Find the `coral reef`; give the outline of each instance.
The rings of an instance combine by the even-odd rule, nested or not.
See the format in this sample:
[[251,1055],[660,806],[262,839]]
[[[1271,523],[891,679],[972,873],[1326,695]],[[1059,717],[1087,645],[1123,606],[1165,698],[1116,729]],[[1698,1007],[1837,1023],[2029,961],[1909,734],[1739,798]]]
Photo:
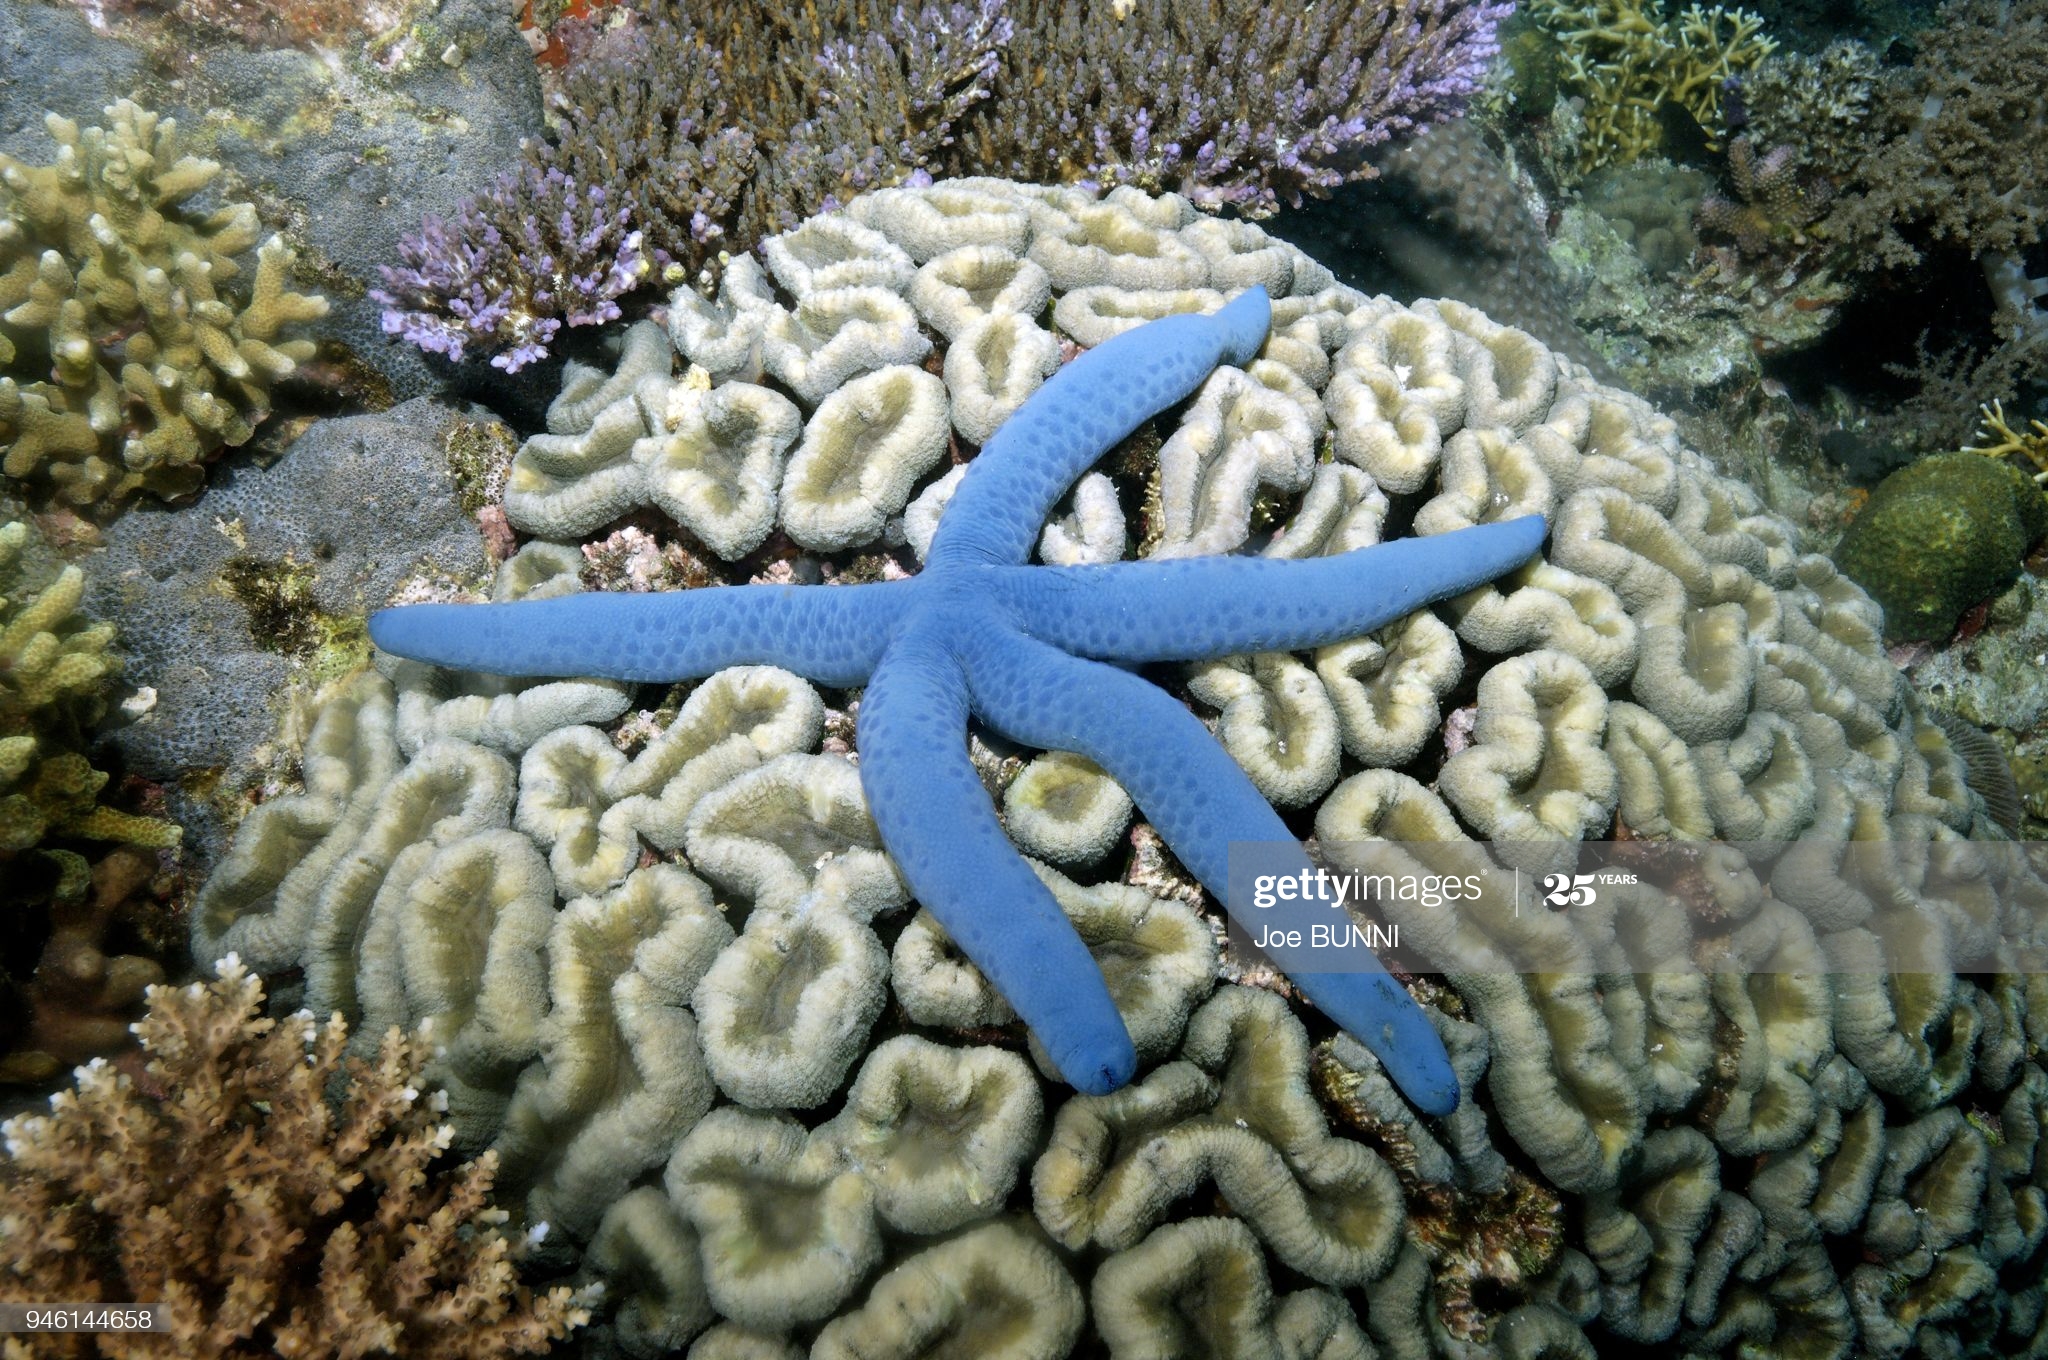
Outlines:
[[[148,1354],[491,1357],[541,1353],[589,1317],[566,1286],[538,1296],[517,1283],[513,1246],[489,1200],[494,1168],[488,1157],[451,1171],[440,1166],[451,1136],[421,1085],[429,1045],[393,1030],[368,1061],[348,1058],[345,1023],[264,1019],[262,982],[230,956],[212,983],[150,988],[150,1013],[136,1026],[149,1066],[134,1076],[98,1060],[79,1069],[76,1086],[54,1096],[47,1116],[19,1116],[4,1125],[6,1206],[0,1213],[0,1287],[10,1301],[144,1301],[162,1304],[169,1335],[38,1337],[33,1355]],[[338,1108],[327,1102],[330,1081],[343,1087]]]
[[1834,179],[1842,177],[1867,150],[1867,123],[1880,78],[1879,55],[1863,42],[1838,41],[1817,52],[1773,52],[1742,75],[1738,87],[1745,133],[1757,144],[1768,147],[1795,146],[1805,167]]
[[[1306,929],[1329,900],[1256,915],[1226,869],[1231,841],[1292,842],[1260,793],[1172,701],[1115,665],[1314,647],[1366,633],[1525,562],[1545,532],[1539,515],[1470,524],[1421,539],[1258,568],[1185,556],[1201,548],[1170,533],[1153,556],[1184,558],[1166,569],[1022,567],[1044,518],[1077,475],[1138,425],[1202,387],[1180,431],[1160,451],[1161,467],[1203,462],[1234,434],[1265,423],[1245,409],[1261,396],[1293,418],[1292,442],[1305,481],[1312,437],[1300,410],[1232,371],[1210,378],[1219,361],[1245,364],[1267,339],[1272,307],[1257,285],[1207,317],[1163,317],[1110,338],[1051,377],[995,435],[958,484],[916,579],[844,591],[749,587],[654,593],[598,593],[490,606],[422,605],[374,613],[369,628],[384,652],[495,675],[554,676],[577,671],[628,681],[692,679],[738,664],[785,665],[820,683],[863,684],[861,790],[907,883],[1048,1047],[1061,1074],[1079,1089],[1102,1095],[1130,1080],[1136,1053],[1081,944],[1051,897],[1004,841],[965,751],[932,730],[931,713],[978,719],[1035,744],[1076,750],[1108,769],[1242,928]],[[868,346],[857,366],[885,365],[825,395],[784,480],[783,519],[796,543],[831,550],[874,535],[938,458],[945,429],[945,384]],[[1361,954],[1352,967],[1297,979],[1295,985],[1381,1056],[1412,1100],[1438,1114],[1454,1099],[1448,1068],[1413,1003]],[[1289,588],[1308,599],[1283,626],[1262,611],[1262,601]],[[1288,870],[1312,868],[1297,849]]]
[[79,609],[86,590],[85,574],[76,565],[57,566],[19,503],[0,498],[0,648],[0,855],[15,856],[49,839],[70,838],[161,846],[177,843],[176,827],[104,807],[99,798],[109,776],[91,767],[84,750],[93,724],[103,715],[111,678],[119,674],[122,660],[112,650],[114,625],[89,620]]
[[1276,219],[1268,228],[1333,270],[1338,280],[1367,292],[1412,297],[1456,297],[1503,323],[1525,329],[1549,347],[1599,372],[1606,366],[1573,319],[1574,286],[1568,286],[1551,254],[1544,226],[1524,196],[1525,188],[1477,118],[1458,118],[1437,125],[1384,148],[1375,159],[1379,178],[1334,190],[1328,202],[1310,201]]
[[1706,194],[1707,179],[1700,172],[1651,158],[1594,172],[1581,186],[1584,203],[1618,229],[1652,275],[1674,275],[1690,262],[1697,243],[1692,218]]
[[408,18],[412,0],[383,0],[369,5],[356,0],[155,0],[151,7],[166,10],[168,17],[181,24],[221,31],[252,47],[327,47],[363,40],[373,34],[393,29]]
[[[83,127],[52,114],[46,123],[59,155],[45,167],[0,155],[0,440],[6,444],[5,473],[77,506],[119,500],[141,489],[169,498],[196,491],[214,454],[246,442],[269,413],[269,391],[315,352],[309,341],[285,338],[295,324],[325,315],[326,300],[288,289],[294,254],[276,235],[260,243],[256,210],[246,202],[204,212],[190,205],[218,175],[219,163],[180,154],[176,125],[125,100],[105,109],[106,127]],[[256,247],[255,274],[242,284],[239,257]]]
[[1207,206],[1234,206],[1254,216],[1371,173],[1366,153],[1391,138],[1453,117],[1477,88],[1506,7],[1470,0],[1260,11],[1250,19],[1220,0],[1142,0],[1085,13],[1043,0],[979,0],[892,8],[856,0],[741,17],[702,15],[662,0],[649,0],[622,22],[590,27],[569,41],[558,104],[569,113],[560,143],[532,143],[526,163],[450,219],[430,222],[401,245],[402,264],[384,271],[385,329],[439,353],[493,352],[492,364],[513,371],[543,354],[559,328],[610,320],[618,294],[657,271],[673,285],[870,188],[966,173],[1181,192]]
[[1993,595],[2014,577],[2027,550],[2048,531],[2048,499],[2026,474],[2003,462],[1970,451],[1928,456],[1883,479],[1835,549],[1835,560],[1884,607],[1886,636],[1909,641],[1941,641],[1953,633],[1961,613]]
[[[232,946],[305,976],[302,1002],[455,1024],[445,1083],[465,1147],[499,1147],[517,1212],[590,1231],[590,1264],[611,1273],[611,1333],[635,1354],[788,1355],[1003,1344],[1061,1355],[1078,1291],[1091,1333],[1119,1354],[1578,1355],[1654,1345],[1684,1356],[2022,1353],[2041,1344],[2042,889],[2021,865],[1980,880],[1955,877],[1961,837],[1995,835],[1957,746],[1921,709],[1883,650],[1878,606],[1742,487],[1717,475],[1657,410],[1467,306],[1366,298],[1249,226],[1220,231],[1176,201],[977,182],[872,194],[669,315],[684,362],[629,339],[613,373],[575,374],[546,441],[657,439],[668,407],[762,382],[769,322],[844,287],[884,291],[909,306],[951,407],[989,387],[946,362],[987,308],[1071,350],[1258,282],[1275,295],[1273,330],[1227,385],[1246,420],[1175,440],[1195,402],[1136,431],[1098,464],[1112,505],[1061,504],[1020,530],[1046,559],[1078,542],[1152,551],[1169,476],[1199,488],[1188,519],[1222,549],[1296,561],[1532,510],[1552,517],[1541,561],[1363,638],[1177,678],[1198,716],[1228,730],[1269,798],[1316,787],[1287,756],[1336,737],[1335,783],[1302,805],[1321,845],[1465,841],[1484,826],[1530,835],[1505,853],[1542,858],[1559,834],[1688,842],[1690,897],[1627,896],[1605,918],[1561,918],[1527,903],[1400,917],[1417,959],[1554,947],[1576,962],[1558,975],[1476,970],[1408,984],[1447,1048],[1462,1098],[1448,1119],[1418,1116],[1379,1064],[1217,930],[1214,906],[1144,824],[1106,833],[1125,814],[1103,777],[978,734],[974,777],[1017,794],[1019,835],[1074,857],[1038,874],[1101,968],[1143,1066],[1123,1092],[1081,1096],[1017,1058],[1025,1037],[976,968],[886,872],[848,754],[863,697],[754,667],[722,672],[610,732],[472,676],[360,678],[329,696],[306,744],[305,787],[260,804],[194,912],[202,957]],[[918,533],[960,489],[952,444],[902,506],[827,554],[769,538],[713,580],[874,583],[918,570]],[[504,568],[505,591],[566,589],[589,558],[569,544],[532,543]],[[1320,431],[1305,487],[1203,469],[1290,468],[1284,402]],[[706,551],[635,488],[628,521],[654,554]],[[2010,927],[2010,963],[1957,975],[1976,922]],[[538,942],[539,871],[580,935]],[[1752,868],[1712,841],[1798,839]],[[589,462],[594,488],[640,465],[615,453]],[[1838,851],[1854,836],[1891,854],[1874,868]],[[1893,976],[1887,949],[1923,950]]]
[[1826,211],[1834,193],[1832,186],[1815,175],[1801,152],[1783,144],[1760,150],[1757,142],[1747,135],[1736,137],[1727,148],[1727,169],[1735,198],[1710,193],[1699,202],[1697,224],[1705,236],[1730,239],[1743,257],[1750,259],[1785,253],[1808,245],[1808,233]]
[[[510,436],[503,424],[466,421],[446,404],[416,398],[385,413],[320,420],[295,441],[289,455],[266,467],[238,463],[208,486],[206,513],[189,514],[149,504],[137,505],[108,528],[86,581],[86,606],[119,627],[130,657],[127,675],[149,687],[147,702],[105,737],[131,772],[161,784],[195,870],[206,873],[224,850],[228,825],[273,775],[263,749],[289,709],[286,698],[294,679],[316,684],[359,667],[368,652],[359,601],[384,597],[410,578],[424,578],[440,593],[488,578],[488,560],[464,480],[492,481],[489,446]],[[494,465],[500,482],[509,450]]]
[[557,169],[528,167],[502,178],[446,222],[429,218],[418,233],[398,242],[399,265],[383,269],[383,286],[370,294],[384,308],[383,329],[427,351],[459,361],[470,343],[494,351],[492,365],[512,372],[547,354],[560,326],[598,325],[619,318],[618,298],[638,285],[653,268],[640,231],[629,228],[630,209],[610,207],[602,184],[580,185]]

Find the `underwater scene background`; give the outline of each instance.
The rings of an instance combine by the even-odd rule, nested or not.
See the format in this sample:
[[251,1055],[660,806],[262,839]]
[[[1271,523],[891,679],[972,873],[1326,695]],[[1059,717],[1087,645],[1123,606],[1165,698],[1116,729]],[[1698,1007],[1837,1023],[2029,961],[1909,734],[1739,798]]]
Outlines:
[[[156,1331],[0,1335],[12,1356],[1370,1357],[2048,1355],[2048,880],[2024,851],[2048,833],[2048,244],[2048,3],[1590,3],[808,0],[689,9],[657,0],[0,0],[0,1305],[156,1303]],[[956,493],[1044,572],[1125,566],[1197,583],[1257,565],[1265,594],[1138,592],[1123,635],[1172,634],[1143,667],[1128,777],[971,721],[959,772],[1097,966],[1138,1063],[1129,1085],[1084,1095],[1019,1012],[1093,985],[1063,954],[1033,955],[1008,890],[921,901],[911,853],[967,840],[907,779],[885,808],[863,784],[867,616],[732,648],[749,663],[650,681],[448,671],[373,648],[368,615],[387,606],[784,586],[801,595],[918,579]],[[1594,843],[1683,856],[1682,879],[1587,915],[1412,911],[1389,993],[1439,1037],[1459,1088],[1449,1114],[1416,1107],[1414,1051],[1346,1032],[1238,937],[1168,806],[1208,806],[1243,782],[1315,846],[1481,844],[1533,876]],[[1259,287],[1272,299],[1264,338],[1211,360],[1047,504],[976,501],[968,470],[1025,404],[1067,450],[1165,362],[1146,323],[1216,312]],[[1214,640],[1329,608],[1323,558],[1460,567],[1459,532],[1528,515],[1549,522],[1535,558],[1357,637],[1214,657]],[[974,714],[1014,678],[1054,713],[1089,708],[1096,682],[984,655]],[[617,672],[645,645],[583,602],[575,659]],[[950,736],[971,708],[962,681],[889,718]],[[955,601],[965,620],[1040,619],[1047,587]],[[1128,378],[1047,385],[1077,358],[1127,335]],[[1540,947],[1568,965],[1471,967]]]

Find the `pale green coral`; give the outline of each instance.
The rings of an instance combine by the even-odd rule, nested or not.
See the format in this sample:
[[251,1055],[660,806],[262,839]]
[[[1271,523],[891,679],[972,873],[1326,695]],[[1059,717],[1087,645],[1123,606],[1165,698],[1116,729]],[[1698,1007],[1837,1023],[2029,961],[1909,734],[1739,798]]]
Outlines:
[[[45,123],[59,153],[47,167],[0,155],[0,426],[5,472],[73,504],[93,504],[144,490],[166,497],[194,492],[215,452],[245,443],[269,412],[269,390],[315,353],[311,341],[284,338],[291,325],[325,315],[325,299],[289,290],[293,253],[275,236],[261,242],[255,209],[244,202],[203,214],[187,205],[218,175],[219,164],[180,153],[175,124],[124,100],[106,109],[107,127],[83,127],[52,114]],[[243,284],[238,258],[256,247],[255,275]]]
[[120,812],[98,801],[109,776],[92,766],[83,750],[92,724],[102,715],[110,680],[120,672],[113,624],[92,622],[79,612],[86,580],[77,565],[57,566],[18,504],[0,498],[0,652],[0,854],[27,850],[49,839],[63,837],[161,847],[178,843],[180,829],[161,821]]

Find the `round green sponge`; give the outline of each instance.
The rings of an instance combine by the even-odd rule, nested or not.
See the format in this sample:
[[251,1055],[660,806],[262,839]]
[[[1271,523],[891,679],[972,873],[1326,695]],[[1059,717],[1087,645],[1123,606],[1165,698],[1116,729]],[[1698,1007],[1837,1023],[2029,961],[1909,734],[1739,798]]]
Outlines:
[[2015,577],[2027,549],[2048,531],[2048,499],[2025,473],[2005,462],[1972,452],[1928,456],[1885,478],[1843,536],[1833,555],[1841,569],[1865,588],[1884,608],[1887,635],[1901,641],[1940,641],[1952,635],[1961,614]]

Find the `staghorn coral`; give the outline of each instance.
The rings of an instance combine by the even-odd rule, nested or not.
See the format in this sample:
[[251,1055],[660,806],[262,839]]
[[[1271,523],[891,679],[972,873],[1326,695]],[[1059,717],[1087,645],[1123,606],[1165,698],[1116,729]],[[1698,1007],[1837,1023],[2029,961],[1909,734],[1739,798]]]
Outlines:
[[[1688,898],[1615,897],[1610,918],[1564,920],[1527,902],[1401,916],[1406,949],[1565,953],[1576,972],[1560,979],[1476,971],[1412,984],[1451,1053],[1462,1101],[1449,1121],[1417,1117],[1363,1048],[1344,1049],[1351,1077],[1318,1091],[1335,1124],[1294,1085],[1304,1065],[1234,1060],[1229,1034],[1328,1039],[1331,1026],[1297,1001],[1227,987],[1214,1010],[1263,1014],[1263,1026],[1185,1025],[1220,967],[1203,897],[1142,821],[1083,871],[1092,912],[1127,929],[1097,936],[1067,888],[1040,872],[1104,970],[1157,1097],[1272,1071],[1206,1106],[1235,1112],[1221,1129],[1190,1096],[1187,1124],[1161,1130],[1157,1179],[1135,1146],[1109,1153],[1131,1195],[1134,1251],[1219,1216],[1258,1247],[1153,1274],[1102,1250],[1046,1249],[1090,1301],[1094,1342],[1128,1298],[1117,1278],[1161,1280],[1130,1334],[1166,1353],[1187,1353],[1186,1317],[1212,1337],[1241,1335],[1228,1308],[1255,1275],[1310,1297],[1270,1312],[1280,1354],[1362,1354],[1321,1287],[1303,1290],[1265,1235],[1323,1271],[1347,1263],[1325,1234],[1288,1234],[1302,1184],[1283,1146],[1340,1145],[1383,1161],[1404,1217],[1352,1306],[1381,1356],[1575,1355],[1656,1345],[1681,1356],[1858,1355],[1900,1343],[2024,1353],[2038,1335],[2041,1074],[2040,889],[2022,868],[1955,883],[1939,867],[1965,834],[1991,834],[1950,741],[1918,711],[1882,652],[1876,605],[1743,490],[1715,475],[1659,413],[1532,340],[1451,303],[1401,307],[1335,287],[1310,262],[1255,234],[1214,237],[1176,207],[1112,199],[1088,254],[1036,249],[1037,222],[1074,196],[979,182],[894,191],[857,201],[846,214],[921,264],[901,288],[936,351],[1036,266],[1048,275],[1032,324],[1059,343],[1063,316],[1108,334],[1261,270],[1279,301],[1262,360],[1290,370],[1347,437],[1299,495],[1274,496],[1231,549],[1307,557],[1542,504],[1557,525],[1539,563],[1381,631],[1367,650],[1310,658],[1347,733],[1336,785],[1307,810],[1325,847],[1379,838],[1462,853],[1475,826],[1433,783],[1451,751],[1493,750],[1473,816],[1540,816],[1550,793],[1576,809],[1610,761],[1614,823],[1587,833],[1685,842]],[[895,1346],[935,1317],[923,1287],[872,1295],[892,1269],[960,1240],[878,1226],[872,1265],[846,1270],[836,1246],[870,1260],[855,1206],[907,1172],[871,1092],[920,1092],[909,1123],[943,1133],[932,1189],[1013,1184],[1002,1202],[953,1199],[963,1232],[1034,1211],[1023,1164],[976,1160],[975,1133],[1010,1135],[1013,1087],[858,1076],[870,1051],[943,1048],[970,1071],[1023,1044],[988,984],[926,920],[879,908],[855,923],[894,954],[885,1002],[820,1105],[723,1115],[790,1129],[746,1148],[794,1150],[750,1183],[737,1156],[703,1179],[722,1242],[831,1256],[829,1300],[806,1299],[807,1324],[768,1334],[707,1303],[705,1241],[647,1167],[608,1211],[621,1314],[703,1354],[799,1355],[826,1334]],[[724,914],[785,913],[861,845],[841,792],[856,695],[810,694],[837,774],[814,774],[818,807],[779,794],[715,830],[738,839],[752,875],[705,876]],[[890,517],[872,539],[824,557],[780,549],[739,568],[785,582],[916,569]],[[710,387],[747,382],[748,305],[801,297],[743,294],[744,282],[681,340]],[[561,846],[629,796],[603,752],[615,739],[593,727],[575,738],[593,779],[551,774]],[[1177,421],[1168,414],[1104,458],[1098,468],[1132,523],[1124,555],[1146,552],[1144,485]],[[688,773],[677,845],[615,819],[587,861],[605,874],[688,848],[689,812],[737,776]],[[1114,273],[1119,239],[1173,259],[1209,247],[1212,274],[1171,291],[1078,281]],[[2010,961],[1974,978],[1954,975],[1972,910],[2013,929]],[[359,836],[305,828],[300,885],[333,883]],[[776,729],[796,681],[760,689],[704,734]],[[1576,724],[1527,766],[1502,758],[1546,703]],[[731,1257],[719,1264],[742,1314],[789,1304]],[[1273,1198],[1215,1194],[1222,1175],[1167,1154],[1210,1138],[1230,1151],[1212,1164]],[[1045,1127],[1082,1126],[1088,1102],[1040,1074]],[[1516,680],[1502,724],[1471,746],[1487,676]],[[412,893],[404,863],[371,859],[350,891]],[[678,701],[671,695],[610,752],[653,750]],[[824,243],[856,239],[837,227],[805,236],[805,276],[833,288]],[[873,1127],[879,1152],[853,1166],[821,1128]],[[997,791],[1035,757],[1005,746],[975,757]],[[1753,866],[1712,841],[1803,836]],[[1938,1208],[1940,1249],[1908,1237],[1916,1203]],[[767,987],[793,1023],[821,998]],[[332,778],[340,712],[308,773]],[[1918,937],[1925,950],[1893,977],[1886,952]],[[1233,944],[1221,968],[1272,984]],[[1876,837],[1885,864],[1844,848],[1849,836]],[[1916,896],[1947,903],[1936,918],[1900,912]],[[665,1056],[679,1075],[702,1057],[680,1045]],[[1680,969],[1696,950],[1730,978]],[[1375,484],[1382,468],[1414,488],[1391,496]],[[866,248],[841,262],[863,271],[885,253]],[[821,891],[807,910],[853,913]],[[271,905],[251,895],[249,937]],[[878,1316],[903,1298],[900,1331]],[[1285,1338],[1298,1307],[1305,1348]]]
[[905,7],[860,0],[722,16],[653,0],[572,39],[556,102],[566,115],[561,141],[532,145],[526,162],[450,221],[430,221],[406,240],[381,292],[387,331],[457,359],[470,348],[495,352],[491,362],[512,371],[542,355],[561,326],[590,325],[616,314],[615,297],[657,271],[673,284],[873,188],[970,173],[1182,192],[1208,206],[1234,206],[1253,216],[1372,173],[1365,154],[1386,141],[1454,116],[1477,86],[1506,6],[1463,0],[1262,11],[1249,22],[1221,0],[1151,0],[1089,12],[1039,0],[928,1]]
[[491,365],[512,372],[547,354],[560,326],[597,325],[620,317],[618,298],[636,287],[653,268],[640,231],[630,227],[630,209],[610,207],[603,185],[577,183],[555,167],[526,167],[506,175],[446,221],[427,219],[419,233],[399,240],[399,265],[381,267],[382,285],[370,297],[384,306],[383,329],[423,349],[459,361],[471,344],[492,351]]
[[1725,135],[1721,105],[1726,83],[1770,55],[1776,44],[1762,33],[1763,18],[1746,10],[1694,5],[1676,14],[1638,0],[1543,0],[1530,12],[1565,48],[1563,82],[1584,97],[1583,131],[1578,153],[1581,171],[1633,160],[1660,149],[1665,134],[1658,112],[1666,104],[1685,110],[1713,140]]
[[[141,1081],[98,1060],[78,1071],[77,1085],[53,1097],[50,1115],[17,1117],[5,1124],[7,1207],[0,1215],[0,1286],[10,1300],[138,1300],[162,1303],[170,1336],[99,1337],[97,1353],[338,1356],[368,1354],[481,1357],[540,1353],[589,1318],[566,1286],[537,1296],[517,1282],[512,1243],[498,1228],[504,1216],[489,1206],[495,1164],[488,1158],[450,1171],[438,1166],[452,1135],[419,1089],[427,1045],[393,1030],[370,1061],[348,1059],[346,1023],[264,1019],[262,982],[230,955],[211,984],[151,988],[149,1013],[136,1030],[150,1061]],[[84,1335],[42,1339],[37,1354],[86,1354]],[[329,1082],[344,1086],[338,1107],[327,1103]]]
[[[247,441],[270,411],[270,390],[313,354],[312,342],[284,338],[293,324],[326,315],[324,298],[289,291],[293,253],[275,236],[260,242],[256,210],[246,202],[203,213],[189,205],[219,173],[218,163],[180,154],[175,124],[124,100],[106,109],[107,126],[84,128],[52,114],[46,124],[59,155],[48,167],[0,156],[0,427],[5,473],[75,506],[117,501],[141,490],[172,498],[196,491],[212,456]],[[257,246],[254,276],[242,284],[240,256]]]

